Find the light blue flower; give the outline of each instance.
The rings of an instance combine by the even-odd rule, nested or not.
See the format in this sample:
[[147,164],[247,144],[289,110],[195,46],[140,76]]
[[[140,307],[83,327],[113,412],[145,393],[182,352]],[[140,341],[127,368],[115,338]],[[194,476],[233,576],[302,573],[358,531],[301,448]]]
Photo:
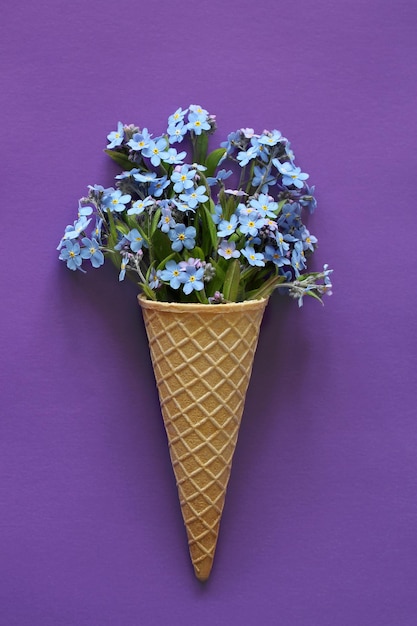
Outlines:
[[123,281],[125,277],[126,271],[127,266],[129,261],[129,258],[127,254],[122,254],[121,257],[121,266],[119,276],[119,281]]
[[148,148],[152,140],[147,128],[143,128],[142,132],[136,133],[133,135],[132,139],[127,142],[127,145],[134,151],[141,151],[144,149]]
[[164,189],[165,189],[170,185],[170,181],[167,178],[167,176],[162,176],[164,177],[154,179],[150,184],[149,187],[149,194],[158,198],[159,197],[163,194]]
[[183,291],[187,296],[193,291],[200,291],[204,289],[203,277],[204,275],[204,270],[203,266],[198,269],[193,265],[187,265],[184,274],[183,283],[184,281]]
[[238,160],[240,166],[243,167],[249,163],[249,161],[257,157],[258,154],[257,149],[255,146],[250,146],[247,151],[240,151],[237,156],[237,160]]
[[138,171],[139,172],[134,174],[134,179],[138,182],[145,183],[149,183],[156,179],[158,177],[157,176],[156,172]]
[[220,204],[216,204],[214,208],[215,213],[213,214],[212,215],[212,219],[214,223],[214,224],[218,224],[224,219],[222,206]]
[[191,112],[188,117],[188,121],[187,128],[193,131],[196,135],[200,135],[203,130],[209,131],[211,127],[207,120],[207,112],[200,113],[198,112]]
[[158,223],[158,227],[163,233],[168,233],[170,229],[174,229],[176,223],[172,217],[172,213],[170,208],[166,207],[162,208],[160,221]]
[[278,231],[276,234],[275,238],[277,246],[281,254],[282,255],[287,254],[286,253],[289,249],[290,245],[289,244],[297,241],[297,239],[291,235],[287,233],[288,234],[283,234],[282,232]]
[[112,131],[107,137],[110,143],[107,146],[108,149],[111,149],[122,144],[124,137],[124,133],[123,126],[122,122],[118,122],[118,126],[117,131]]
[[188,131],[188,125],[183,123],[185,122],[181,121],[176,124],[168,126],[167,132],[169,139],[170,144],[182,142],[184,137]]
[[269,160],[269,151],[268,146],[264,144],[259,142],[259,138],[254,136],[251,140],[252,147],[253,146],[256,150],[256,155],[261,158],[261,160],[265,162],[266,164]]
[[215,177],[207,177],[207,182],[209,186],[213,186],[219,182],[225,180],[230,177],[233,173],[232,170],[227,170],[223,169],[218,171]]
[[290,260],[285,256],[283,256],[279,249],[274,247],[270,245],[265,245],[265,261],[271,261],[280,268],[284,265],[290,265]]
[[173,113],[175,114],[170,115],[168,119],[168,125],[175,125],[182,121],[187,113],[188,113],[188,108],[184,110],[180,107]]
[[101,218],[97,218],[95,226],[91,234],[100,244],[101,242],[101,238],[103,221]]
[[123,194],[121,190],[116,190],[109,196],[103,199],[103,203],[106,208],[109,208],[110,211],[122,212],[126,209],[125,205],[129,203],[131,199],[131,194]]
[[223,220],[219,223],[218,227],[217,236],[220,237],[227,237],[235,232],[238,225],[238,221],[237,217],[234,213],[229,220]]
[[130,241],[130,247],[132,251],[136,253],[137,252],[142,249],[143,244],[144,245],[145,241],[143,237],[140,232],[136,229],[132,229],[130,232],[125,235],[126,239]]
[[255,266],[265,266],[264,257],[263,253],[257,253],[252,246],[248,246],[241,250],[242,255],[246,257],[250,265]]
[[148,197],[143,200],[140,199],[132,203],[131,207],[127,212],[128,215],[138,215],[142,213],[147,208],[145,207],[151,206],[154,202],[153,198]]
[[266,217],[275,218],[278,208],[278,203],[273,201],[268,195],[264,194],[260,194],[258,198],[251,199],[249,204],[258,211],[261,217]]
[[83,206],[82,207],[81,202],[79,202],[78,211],[78,217],[84,216],[88,216],[92,214],[94,212],[93,211],[92,207],[88,206]]
[[302,270],[306,268],[306,261],[303,249],[302,242],[295,242],[294,248],[291,254],[291,264],[294,270],[296,278],[300,276]]
[[231,155],[234,152],[242,137],[241,131],[238,130],[229,134],[227,138],[227,141],[221,143],[220,145],[221,147],[226,149],[226,151],[227,155]]
[[94,238],[90,239],[85,236],[82,240],[83,248],[81,248],[81,257],[84,259],[90,259],[91,263],[94,268],[97,268],[104,264],[104,257],[103,253],[100,249],[98,241]]
[[292,163],[288,162],[282,163],[277,159],[273,159],[272,163],[273,163],[278,170],[282,175],[282,182],[285,186],[289,186],[293,185],[299,189],[300,189],[304,186],[304,182],[309,176],[308,174],[302,173],[300,167],[295,167]]
[[269,186],[272,186],[276,184],[276,178],[269,173],[267,173],[267,169],[265,167],[256,165],[254,168],[254,174],[252,180],[252,187],[256,188],[262,185],[260,191],[267,195]]
[[182,163],[184,159],[187,155],[186,151],[182,151],[179,154],[175,148],[169,148],[166,152],[166,156],[162,159],[162,161],[171,165],[183,164]]
[[194,169],[190,169],[188,165],[184,165],[180,168],[175,168],[175,170],[171,176],[171,180],[174,184],[173,188],[176,193],[180,193],[184,191],[193,187],[193,180],[196,173]]
[[219,255],[226,259],[234,258],[238,258],[240,255],[240,251],[236,250],[236,246],[235,242],[231,241],[223,240],[218,250]]
[[124,171],[120,174],[115,176],[115,179],[118,180],[125,180],[125,179],[134,177],[135,174],[139,173],[140,170],[138,168],[134,168],[128,171]]
[[76,271],[74,270],[80,269],[82,262],[82,258],[80,255],[80,246],[78,242],[73,242],[67,239],[64,243],[59,256],[60,260],[66,261],[67,267],[71,270]]
[[260,136],[258,140],[260,144],[264,144],[270,146],[275,146],[282,137],[281,133],[277,130],[273,130],[272,132],[264,133]]
[[191,250],[195,245],[196,230],[193,226],[187,227],[183,224],[177,224],[174,228],[169,231],[168,235],[172,243],[171,248],[176,252],[180,252],[184,248]]
[[68,225],[65,230],[64,235],[61,240],[57,248],[59,250],[61,249],[65,241],[70,240],[77,239],[85,230],[88,225],[91,221],[91,218],[87,219],[87,216],[81,215],[78,220],[75,221],[73,225]]
[[164,137],[160,137],[155,140],[151,140],[148,146],[142,150],[142,155],[150,159],[152,165],[156,167],[156,166],[160,165],[162,159],[166,155],[165,150],[167,147],[167,142]]
[[190,208],[194,209],[198,204],[206,202],[209,198],[206,194],[206,186],[202,185],[191,191],[190,189],[186,194],[179,195],[180,199],[187,203]]
[[179,265],[173,260],[171,260],[166,263],[164,270],[160,271],[159,275],[160,279],[165,282],[169,282],[171,288],[175,289],[179,289],[179,288],[183,282],[183,272]]
[[313,235],[311,235],[307,228],[304,227],[301,233],[301,240],[303,245],[303,249],[304,251],[308,249],[312,251],[314,251],[314,245],[318,242],[317,238]]
[[260,229],[265,225],[266,221],[264,218],[259,218],[257,213],[255,216],[242,216],[240,219],[240,224],[239,228],[242,234],[247,234],[253,236],[251,237],[256,237]]
[[[186,212],[190,212],[194,213],[195,209],[190,207],[187,201],[183,201],[178,199],[173,199],[172,201],[174,206],[180,211],[184,213]],[[187,198],[186,194],[182,194],[182,197]]]
[[310,214],[312,214],[317,206],[317,201],[314,196],[315,186],[310,187],[305,183],[305,189],[306,193],[299,198],[299,203],[303,206],[307,208]]

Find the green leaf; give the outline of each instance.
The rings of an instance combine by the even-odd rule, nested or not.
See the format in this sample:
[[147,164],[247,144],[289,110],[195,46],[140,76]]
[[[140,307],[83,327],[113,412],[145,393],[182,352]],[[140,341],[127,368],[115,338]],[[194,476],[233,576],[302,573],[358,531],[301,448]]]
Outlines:
[[131,161],[130,161],[125,153],[115,151],[107,149],[103,151],[114,161],[126,171],[129,171],[135,167],[135,164]]
[[204,164],[206,158],[208,146],[208,136],[207,132],[202,131],[200,135],[196,135],[195,141],[194,154],[194,160],[200,164]]
[[236,301],[239,289],[240,277],[240,264],[238,259],[233,259],[230,263],[227,271],[225,277],[223,291],[224,298],[229,301],[234,302]]
[[151,238],[151,243],[155,260],[159,263],[171,255],[172,253],[171,243],[167,235],[158,229],[156,229]]
[[219,162],[226,153],[226,150],[222,147],[211,152],[207,157],[205,164],[207,168],[205,175],[206,176],[212,177],[217,167]]
[[201,205],[199,209],[202,225],[201,223],[202,247],[204,254],[204,258],[208,256],[212,251],[216,251],[218,242],[216,226],[215,225],[212,218],[212,215],[205,205]]
[[148,298],[152,300],[156,300],[156,296],[154,292],[147,284],[143,283],[139,283],[140,286],[142,290],[147,297]]
[[246,294],[246,299],[251,300],[269,297],[272,293],[279,285],[281,283],[285,282],[285,277],[281,276],[273,276],[260,287]]

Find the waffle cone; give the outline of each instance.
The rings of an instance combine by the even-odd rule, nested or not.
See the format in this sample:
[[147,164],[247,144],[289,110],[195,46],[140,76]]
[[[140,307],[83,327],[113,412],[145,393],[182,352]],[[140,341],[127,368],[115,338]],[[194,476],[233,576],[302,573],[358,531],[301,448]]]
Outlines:
[[228,482],[242,415],[261,323],[267,299],[217,305],[167,303],[148,300],[140,295],[139,300],[142,309],[169,447],[172,464],[176,479],[182,513],[187,532],[190,554],[196,577],[204,582],[209,577],[213,562]]

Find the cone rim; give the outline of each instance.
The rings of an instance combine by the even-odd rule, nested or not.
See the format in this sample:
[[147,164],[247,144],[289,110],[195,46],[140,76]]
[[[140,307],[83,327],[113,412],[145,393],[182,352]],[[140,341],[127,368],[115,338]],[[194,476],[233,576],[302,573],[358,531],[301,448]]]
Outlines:
[[243,311],[258,310],[261,306],[265,307],[268,302],[269,298],[262,298],[237,302],[223,303],[214,305],[199,303],[182,303],[161,301],[157,301],[149,299],[143,294],[138,294],[138,301],[141,307],[161,311],[172,311],[178,313],[203,312],[210,314],[228,313],[234,311]]

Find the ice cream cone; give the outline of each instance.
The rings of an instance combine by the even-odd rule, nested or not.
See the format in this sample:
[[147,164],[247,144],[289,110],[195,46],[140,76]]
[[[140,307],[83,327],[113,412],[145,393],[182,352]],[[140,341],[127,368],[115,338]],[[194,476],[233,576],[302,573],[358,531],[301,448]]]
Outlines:
[[170,452],[178,489],[182,513],[187,533],[190,553],[196,577],[202,581],[207,580],[211,571],[230,472],[261,323],[267,299],[214,305],[155,302],[139,296],[149,342],[150,350]]

